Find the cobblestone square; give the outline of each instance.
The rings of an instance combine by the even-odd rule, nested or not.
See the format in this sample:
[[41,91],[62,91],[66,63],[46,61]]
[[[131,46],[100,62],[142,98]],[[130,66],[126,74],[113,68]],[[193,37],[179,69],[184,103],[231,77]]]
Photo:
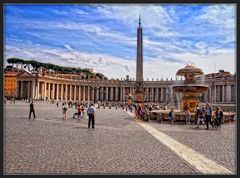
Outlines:
[[[87,116],[81,120],[73,119],[72,116],[76,109],[69,108],[67,119],[63,121],[61,107],[57,108],[56,104],[52,104],[48,102],[35,102],[35,111],[37,118],[28,120],[29,108],[29,104],[21,101],[16,101],[15,105],[8,103],[4,105],[4,174],[10,175],[11,174],[178,174],[203,174],[194,166],[187,162],[151,135],[137,122],[133,118],[129,116],[125,110],[112,108],[113,109],[97,109],[96,124],[95,128],[87,129]],[[236,130],[236,122],[227,124],[223,124],[221,130],[207,130],[201,129],[197,130],[195,125],[187,125],[179,124],[171,125],[166,122],[160,123],[150,120],[147,124],[161,132],[166,134],[177,141],[203,155],[209,159],[226,168],[235,174],[237,165],[236,156],[237,147],[236,144],[237,135]]]

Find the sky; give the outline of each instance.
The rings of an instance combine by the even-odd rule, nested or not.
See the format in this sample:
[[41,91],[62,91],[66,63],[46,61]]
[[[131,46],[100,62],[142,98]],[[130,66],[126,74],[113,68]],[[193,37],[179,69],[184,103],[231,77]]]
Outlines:
[[97,72],[102,73],[109,78],[125,78],[127,74],[132,78],[136,78],[137,30],[138,26],[139,14],[141,14],[141,24],[143,32],[143,74],[144,80],[161,79],[171,78],[175,79],[177,70],[184,67],[190,63],[202,69],[205,74],[216,72],[221,69],[228,71],[234,74],[236,70],[236,4],[4,4],[4,66],[8,65],[6,59],[13,57],[51,63],[63,66],[86,68],[90,68]]

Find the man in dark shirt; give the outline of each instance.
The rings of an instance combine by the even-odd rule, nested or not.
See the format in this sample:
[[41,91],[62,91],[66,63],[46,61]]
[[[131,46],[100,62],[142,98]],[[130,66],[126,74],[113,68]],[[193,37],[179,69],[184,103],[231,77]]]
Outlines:
[[36,118],[35,114],[33,100],[30,104],[30,110],[29,115],[29,119],[31,119],[31,113],[33,113],[34,118]]
[[87,113],[89,117],[88,123],[88,127],[89,129],[92,122],[92,128],[94,128],[95,122],[95,116],[96,110],[93,103],[92,102],[87,110]]

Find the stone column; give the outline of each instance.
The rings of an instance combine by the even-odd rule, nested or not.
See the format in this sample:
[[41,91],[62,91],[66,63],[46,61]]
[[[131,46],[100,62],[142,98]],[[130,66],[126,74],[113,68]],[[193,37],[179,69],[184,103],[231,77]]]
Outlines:
[[91,87],[87,86],[87,93],[88,91],[87,95],[88,103],[90,99],[90,88]]
[[56,87],[56,99],[58,102],[59,98],[59,84],[57,82]]
[[32,93],[31,96],[32,94],[32,99],[36,99],[36,84],[35,80],[33,81],[32,82]]
[[226,87],[226,100],[227,102],[231,102],[231,85],[228,84]]
[[81,99],[81,86],[79,84],[79,102]]
[[161,102],[164,102],[164,97],[163,88],[161,88]]
[[63,91],[64,89],[63,84],[59,84],[61,85],[61,91],[60,98],[63,102],[64,99],[63,98]]
[[165,102],[165,91],[163,86],[162,91],[162,102]]
[[123,97],[123,101],[125,102],[126,101],[125,98],[125,87],[123,85],[123,95],[122,93]]
[[76,101],[77,88],[76,84],[75,86],[74,84],[74,101]]
[[222,87],[222,102],[225,102],[225,86],[224,85],[220,86]]
[[109,99],[108,94],[108,85],[106,88],[106,98],[105,96],[106,101],[108,101],[108,97]]
[[103,101],[103,85],[101,88],[101,101]]
[[215,84],[214,89],[214,102],[218,101],[217,100],[217,86]]
[[46,93],[47,89],[46,91],[47,84],[48,83],[44,82],[44,87],[43,98],[46,99]]
[[39,82],[37,82],[39,81],[35,82],[35,96],[34,94],[35,98],[35,99],[39,99]]
[[53,83],[52,86],[53,86],[52,95],[52,99],[55,100],[55,83]]
[[118,101],[118,87],[115,87],[115,101]]
[[52,99],[50,98],[51,90],[51,83],[48,83],[48,99]]
[[41,99],[44,99],[44,82],[40,82],[40,89],[39,92],[40,90]]
[[149,88],[146,88],[147,93],[146,91],[147,95],[147,102],[150,101],[149,98]]
[[120,88],[120,101],[123,101],[122,96],[122,94],[123,90],[122,92],[123,89],[121,85]]
[[83,87],[83,100],[84,102],[86,98],[85,97],[85,84]]
[[96,101],[99,101],[99,87],[97,85],[96,90]]
[[68,85],[66,83],[65,88],[65,100],[68,100]]
[[156,101],[159,102],[159,88],[156,88],[156,99],[157,97]]
[[110,96],[111,99],[109,100],[113,101],[113,87],[111,87],[111,98]]
[[152,86],[152,102],[156,101],[155,100],[155,96],[154,89]]
[[92,87],[92,100],[93,102],[95,98],[94,95],[95,91],[94,93],[95,87]]
[[30,81],[27,81],[27,97],[29,100],[30,96],[30,89],[31,91],[30,85]]
[[23,96],[23,81],[21,81],[20,94],[21,99]]
[[211,102],[211,86],[209,86],[208,91],[208,102]]
[[72,84],[70,84],[70,100],[72,100]]

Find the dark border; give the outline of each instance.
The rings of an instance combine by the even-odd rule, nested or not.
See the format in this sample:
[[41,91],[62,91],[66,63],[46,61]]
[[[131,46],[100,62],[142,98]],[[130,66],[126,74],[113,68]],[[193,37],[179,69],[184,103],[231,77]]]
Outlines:
[[[1,138],[0,146],[1,144],[0,149],[2,154],[0,154],[1,165],[0,168],[0,176],[4,176],[3,173],[3,133],[4,135],[3,128],[3,114],[4,116],[3,109],[3,55],[3,30],[4,32],[3,23],[3,8],[4,4],[8,3],[10,4],[15,3],[19,4],[24,3],[47,3],[45,4],[59,3],[105,3],[103,4],[110,3],[150,3],[178,3],[182,4],[186,3],[197,4],[201,3],[205,4],[216,3],[235,3],[237,8],[236,31],[236,75],[237,85],[236,83],[237,88],[236,93],[237,91],[237,98],[236,102],[237,112],[237,116],[239,116],[240,114],[240,108],[237,106],[240,106],[240,100],[237,99],[240,98],[240,91],[238,91],[240,80],[238,76],[240,72],[240,63],[238,60],[240,55],[239,42],[240,37],[239,33],[237,33],[239,30],[239,23],[237,23],[240,18],[240,3],[236,0],[196,0],[197,1],[191,0],[181,0],[181,2],[180,2],[176,0],[142,0],[138,1],[134,0],[93,0],[94,1],[88,0],[60,0],[56,1],[50,0],[3,0],[3,3],[2,1],[0,6],[1,14],[0,12],[1,24],[1,39],[2,39],[0,44],[1,46],[0,53],[2,58],[0,61],[1,62],[0,69],[1,74],[0,87],[0,100],[2,101],[0,111],[1,116],[0,123],[2,130],[1,128],[0,140]],[[240,175],[240,167],[239,163],[240,157],[240,149],[237,149],[237,174],[235,175]],[[237,147],[240,148],[239,145],[239,135],[240,125],[238,121],[237,124]],[[211,176],[215,177],[217,175],[196,175],[199,176]],[[108,176],[110,175],[99,175],[102,177]],[[173,175],[160,175],[163,176],[175,176]],[[41,175],[37,175],[38,177],[43,176]],[[230,175],[225,175],[224,176],[228,177]],[[146,175],[139,175],[144,177]],[[180,175],[180,177],[181,177],[186,175]],[[66,176],[64,175],[58,175],[61,176]],[[84,175],[79,175],[82,176],[86,176]],[[136,176],[140,176],[138,175],[133,175]],[[223,175],[219,175],[219,176],[223,176]]]
[[[237,101],[237,116],[240,116],[240,107],[239,109],[240,103],[240,99],[239,101],[240,95],[240,90],[239,92],[240,86],[239,88],[240,80],[239,76],[240,70],[240,64],[239,60],[240,54],[239,41],[240,37],[239,32],[239,23],[237,23],[240,19],[240,4],[238,1],[237,6],[237,13],[236,28],[237,26],[236,33],[237,38],[236,45],[236,71],[237,89]],[[237,149],[237,161],[238,159],[237,166],[237,175],[240,175],[240,164],[239,166],[240,154],[239,138],[240,124],[238,120],[237,125]]]

